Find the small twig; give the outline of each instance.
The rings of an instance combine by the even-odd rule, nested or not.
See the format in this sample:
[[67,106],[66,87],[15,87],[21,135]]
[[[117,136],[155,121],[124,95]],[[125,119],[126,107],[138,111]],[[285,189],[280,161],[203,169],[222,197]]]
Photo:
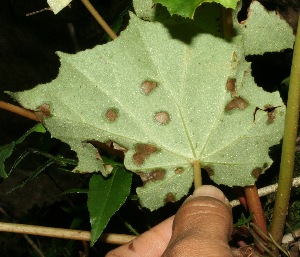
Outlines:
[[39,248],[29,236],[25,234],[23,234],[23,236],[25,239],[36,252],[40,257],[45,257],[45,256],[41,250]]
[[[258,189],[258,193],[260,197],[268,195],[272,193],[275,193],[278,187],[278,185],[277,183],[263,188]],[[293,184],[292,182],[293,187],[295,187],[300,186],[300,177],[297,177],[293,179]],[[230,203],[232,207],[234,207],[240,205],[240,204],[239,200],[232,200]]]
[[[0,231],[5,232],[28,234],[40,236],[44,236],[58,238],[69,239],[73,240],[90,241],[91,239],[91,233],[87,231],[75,230],[58,228],[30,225],[11,223],[0,222]],[[123,234],[103,233],[99,239],[100,242],[111,244],[115,244],[120,245],[125,244],[136,238],[136,236]]]
[[41,122],[41,120],[37,117],[35,113],[31,111],[18,106],[16,106],[12,104],[2,101],[0,101],[0,109],[3,109],[17,114],[32,120],[39,122]]
[[88,243],[86,242],[88,241],[82,241],[84,252],[84,256],[87,257],[89,256],[89,249],[90,247]]
[[25,16],[30,16],[41,13],[42,12],[47,11],[51,11],[53,10],[49,7],[45,7],[47,8],[44,8],[40,10],[25,14],[27,15]]
[[100,15],[97,11],[91,4],[89,1],[90,0],[81,0],[84,5],[85,5],[88,10],[92,15],[98,22],[101,26],[112,39],[116,39],[117,37],[117,35],[115,33],[108,25],[105,21]]

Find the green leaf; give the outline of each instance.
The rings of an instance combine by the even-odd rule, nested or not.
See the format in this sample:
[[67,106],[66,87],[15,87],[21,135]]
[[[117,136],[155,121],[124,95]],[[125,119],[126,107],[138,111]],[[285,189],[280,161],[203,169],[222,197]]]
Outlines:
[[91,244],[93,245],[101,235],[103,231],[111,217],[123,204],[128,196],[130,192],[131,180],[132,174],[128,172],[123,168],[118,167],[113,170],[112,174],[108,178],[104,178],[100,175],[93,175],[90,180],[89,186],[88,199],[88,207],[90,214],[90,220],[92,228],[92,237]]
[[[69,144],[77,153],[79,162],[74,172],[88,172],[101,171],[104,176],[109,174],[98,157],[97,151],[89,141],[114,142],[125,151],[125,168],[139,174],[145,185],[137,190],[141,203],[151,210],[159,208],[168,201],[176,201],[188,193],[193,181],[193,163],[199,161],[216,183],[232,186],[237,185],[243,186],[253,184],[258,174],[263,172],[273,163],[268,154],[269,147],[280,142],[283,132],[285,108],[278,92],[268,93],[257,87],[251,74],[251,64],[245,60],[245,42],[243,34],[238,35],[229,42],[213,35],[199,31],[187,42],[172,38],[172,30],[157,22],[145,22],[132,15],[129,27],[114,41],[74,55],[59,53],[61,64],[59,76],[49,84],[40,85],[33,90],[11,94],[27,109],[38,110],[40,106],[49,105],[50,116],[45,117],[44,124],[53,136]],[[285,42],[280,43],[285,47]],[[266,11],[263,15],[269,15]],[[289,37],[293,37],[292,31]]]
[[13,141],[9,144],[0,147],[0,176],[3,178],[7,178],[8,175],[7,174],[5,170],[5,163],[6,159],[10,157],[14,149],[17,144],[21,144],[26,138],[28,136],[32,133],[35,132],[43,133],[46,131],[42,124],[38,124],[36,125],[25,133],[25,134],[15,141]]
[[234,227],[247,226],[248,228],[250,224],[254,214],[252,212],[248,217],[247,219],[243,213],[242,213],[240,218],[239,218],[237,223],[234,224]]
[[15,141],[10,142],[12,143],[6,145],[0,149],[0,176],[3,178],[7,178],[8,176],[5,170],[5,166],[4,164],[6,159],[10,157],[13,151],[16,144]]
[[144,20],[150,21],[154,21],[159,22],[163,24],[168,28],[170,33],[172,37],[177,38],[187,43],[189,43],[191,37],[193,37],[200,33],[209,33],[222,38],[222,27],[221,6],[217,4],[213,3],[206,3],[200,6],[195,13],[194,20],[184,18],[179,16],[171,16],[165,7],[161,5],[157,4],[153,4],[152,0],[133,0],[133,5],[136,13],[138,17]]
[[194,16],[195,11],[197,7],[204,3],[209,3],[213,2],[218,3],[222,5],[226,8],[230,8],[235,9],[237,4],[238,0],[153,0],[153,3],[159,3],[167,7],[167,8],[171,15],[175,15],[173,14],[179,15],[184,17],[193,18]]

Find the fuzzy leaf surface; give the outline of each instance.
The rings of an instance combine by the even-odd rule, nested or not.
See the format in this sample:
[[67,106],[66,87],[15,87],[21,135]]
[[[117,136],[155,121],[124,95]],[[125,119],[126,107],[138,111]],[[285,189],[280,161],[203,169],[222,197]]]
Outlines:
[[281,49],[293,48],[294,40],[293,32],[291,26],[283,20],[278,12],[272,11],[268,12],[258,1],[253,1],[250,6],[247,19],[238,24],[236,13],[234,23],[234,27],[237,32],[238,33],[243,36],[244,46],[245,55],[261,55],[266,52],[277,52],[283,50]]
[[54,14],[56,14],[62,10],[64,8],[70,4],[72,0],[47,0],[47,2]]
[[115,168],[110,177],[106,178],[100,175],[93,175],[90,180],[89,186],[88,199],[88,207],[90,215],[90,221],[92,228],[92,235],[91,244],[93,245],[97,240],[99,238],[110,219],[113,214],[123,205],[130,192],[132,174],[128,172],[122,167]]
[[202,4],[205,3],[209,2],[209,3],[213,2],[218,3],[222,5],[226,8],[230,8],[235,9],[237,4],[238,0],[186,0],[153,0],[153,3],[159,3],[163,5],[164,6],[166,6],[171,15],[175,15],[174,14],[182,16],[182,17],[193,18],[196,8]]
[[49,114],[45,116],[44,123],[53,136],[69,144],[77,153],[79,162],[74,172],[88,172],[101,171],[103,175],[108,175],[101,160],[97,158],[97,151],[89,141],[115,142],[125,150],[125,163],[126,168],[140,175],[145,184],[137,190],[142,205],[152,210],[158,208],[168,201],[175,201],[187,194],[193,180],[193,163],[198,160],[216,183],[243,186],[253,184],[257,175],[269,167],[272,162],[268,155],[269,147],[280,142],[283,132],[285,108],[278,92],[268,93],[256,85],[251,74],[250,63],[245,61],[244,40],[243,35],[237,36],[230,42],[201,31],[192,38],[189,43],[171,37],[169,29],[157,22],[145,22],[132,15],[129,27],[114,41],[74,55],[60,53],[61,65],[59,76],[49,84],[40,85],[33,90],[12,94],[26,109],[39,110],[41,106],[48,106]]

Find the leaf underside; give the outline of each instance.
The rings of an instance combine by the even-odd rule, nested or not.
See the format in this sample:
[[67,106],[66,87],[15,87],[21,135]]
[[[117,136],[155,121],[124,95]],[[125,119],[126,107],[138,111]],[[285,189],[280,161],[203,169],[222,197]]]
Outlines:
[[[101,171],[105,176],[109,173],[97,157],[97,151],[89,142],[93,140],[104,142],[114,142],[126,149],[124,163],[127,169],[139,174],[145,184],[137,190],[141,203],[153,211],[169,201],[176,201],[187,194],[193,180],[192,164],[198,160],[215,182],[231,186],[236,185],[243,186],[253,184],[256,176],[269,167],[272,162],[268,155],[269,147],[280,142],[283,132],[285,108],[278,92],[268,93],[257,87],[251,74],[250,63],[245,61],[245,34],[241,33],[229,42],[200,30],[188,43],[176,39],[172,39],[167,28],[158,22],[145,22],[132,15],[129,27],[113,42],[73,55],[59,53],[61,64],[59,76],[49,84],[39,85],[33,90],[11,94],[26,108],[37,110],[46,106],[49,110],[45,116],[44,123],[53,136],[69,144],[77,153],[79,162],[75,172],[90,172]],[[293,38],[291,30],[288,37]],[[262,33],[258,28],[257,33]]]

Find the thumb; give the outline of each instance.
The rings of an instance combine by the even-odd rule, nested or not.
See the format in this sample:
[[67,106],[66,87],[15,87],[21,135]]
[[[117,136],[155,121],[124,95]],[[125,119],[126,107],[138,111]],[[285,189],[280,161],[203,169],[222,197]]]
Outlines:
[[199,257],[203,256],[216,257],[233,257],[228,243],[232,230],[232,220],[231,207],[228,201],[222,192],[214,186],[202,186],[195,191],[193,195],[186,200],[175,216],[173,224],[173,231],[171,239],[162,257]]

